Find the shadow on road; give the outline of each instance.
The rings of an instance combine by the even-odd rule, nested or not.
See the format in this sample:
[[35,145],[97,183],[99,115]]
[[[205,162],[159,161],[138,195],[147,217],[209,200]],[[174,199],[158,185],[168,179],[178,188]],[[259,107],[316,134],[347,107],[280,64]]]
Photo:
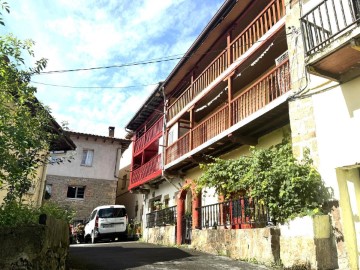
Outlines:
[[74,245],[70,247],[69,258],[69,269],[127,269],[160,262],[181,259],[188,257],[196,256],[196,254],[191,254],[191,251],[187,252],[179,249],[148,244],[137,242],[126,242],[124,243],[101,243],[93,245],[88,244],[82,245]]

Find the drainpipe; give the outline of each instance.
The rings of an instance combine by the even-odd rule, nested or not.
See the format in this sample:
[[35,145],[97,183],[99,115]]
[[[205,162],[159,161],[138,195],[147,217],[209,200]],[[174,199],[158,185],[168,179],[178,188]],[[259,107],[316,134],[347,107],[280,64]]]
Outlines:
[[[117,169],[117,164],[119,164],[119,169],[120,167],[120,162],[122,155],[122,148],[120,147],[121,148],[117,148],[116,155],[115,163],[114,172],[114,177],[117,178],[118,178]],[[119,149],[120,151],[120,159],[119,156]]]
[[163,111],[163,138],[162,157],[162,178],[172,185],[178,190],[181,190],[170,180],[169,180],[165,174],[164,168],[165,164],[165,147],[167,144],[167,138],[165,137],[166,133],[166,128],[167,124],[166,119],[166,104],[168,104],[164,101],[166,101],[164,87],[163,85],[161,88],[161,90],[163,97],[164,102]]

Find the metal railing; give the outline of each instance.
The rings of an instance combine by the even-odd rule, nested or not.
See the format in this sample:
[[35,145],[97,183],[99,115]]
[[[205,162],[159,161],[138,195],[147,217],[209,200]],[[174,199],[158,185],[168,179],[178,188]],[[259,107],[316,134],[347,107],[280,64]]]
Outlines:
[[259,228],[264,227],[268,224],[270,220],[268,212],[266,206],[254,198],[244,197],[240,197],[239,199],[227,201],[209,205],[203,206],[196,209],[199,213],[200,219],[200,229],[207,228],[212,228],[223,227],[227,229]]
[[325,46],[339,34],[343,32],[360,21],[360,0],[325,0],[301,17],[301,25],[303,37],[305,44],[305,51],[307,55],[314,53]]
[[176,206],[172,206],[161,210],[159,210],[146,214],[146,227],[148,228],[152,228],[156,226],[158,226],[175,225],[177,216]]

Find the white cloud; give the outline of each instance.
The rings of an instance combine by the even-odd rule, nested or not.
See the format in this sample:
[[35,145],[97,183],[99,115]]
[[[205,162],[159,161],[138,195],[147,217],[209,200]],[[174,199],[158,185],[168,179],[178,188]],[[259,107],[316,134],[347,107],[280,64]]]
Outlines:
[[[46,71],[116,65],[181,54],[185,52],[224,0],[193,1],[189,0],[164,0],[160,1],[148,0],[131,1],[127,0],[55,0],[51,1],[35,0],[23,0],[11,2],[11,14],[6,17],[7,30],[12,32],[21,39],[30,38],[36,41],[35,52],[36,58],[44,57],[49,59]],[[68,120],[70,129],[82,132],[103,135],[107,135],[109,125],[116,126],[116,136],[125,136],[124,127],[144,102],[155,86],[141,87],[139,86],[155,83],[165,79],[177,62],[175,61],[161,63],[92,71],[86,71],[35,76],[33,80],[38,82],[57,85],[82,86],[126,86],[137,85],[140,87],[117,89],[84,89],[57,87],[34,84],[38,87],[38,96],[41,101],[52,108],[53,114],[59,123]]]

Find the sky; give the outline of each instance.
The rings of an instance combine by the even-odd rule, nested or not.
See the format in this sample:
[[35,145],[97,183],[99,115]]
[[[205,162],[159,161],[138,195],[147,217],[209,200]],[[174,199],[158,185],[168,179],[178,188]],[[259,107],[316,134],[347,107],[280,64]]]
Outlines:
[[[22,0],[20,1],[8,1],[10,8],[10,14],[3,13],[5,25],[0,31],[1,34],[12,33],[20,39],[32,39],[36,43],[34,48],[35,58],[27,60],[27,65],[32,66],[36,59],[45,58],[49,60],[45,72],[129,64],[155,60],[163,60],[182,57],[225,0],[57,0]],[[69,130],[79,132],[107,136],[109,126],[115,126],[115,137],[122,138],[126,135],[125,127],[159,82],[165,80],[179,59],[148,64],[132,65],[124,67],[68,72],[45,73],[33,76],[31,84],[37,88],[37,98],[51,109],[52,114],[59,124],[67,121]]]

